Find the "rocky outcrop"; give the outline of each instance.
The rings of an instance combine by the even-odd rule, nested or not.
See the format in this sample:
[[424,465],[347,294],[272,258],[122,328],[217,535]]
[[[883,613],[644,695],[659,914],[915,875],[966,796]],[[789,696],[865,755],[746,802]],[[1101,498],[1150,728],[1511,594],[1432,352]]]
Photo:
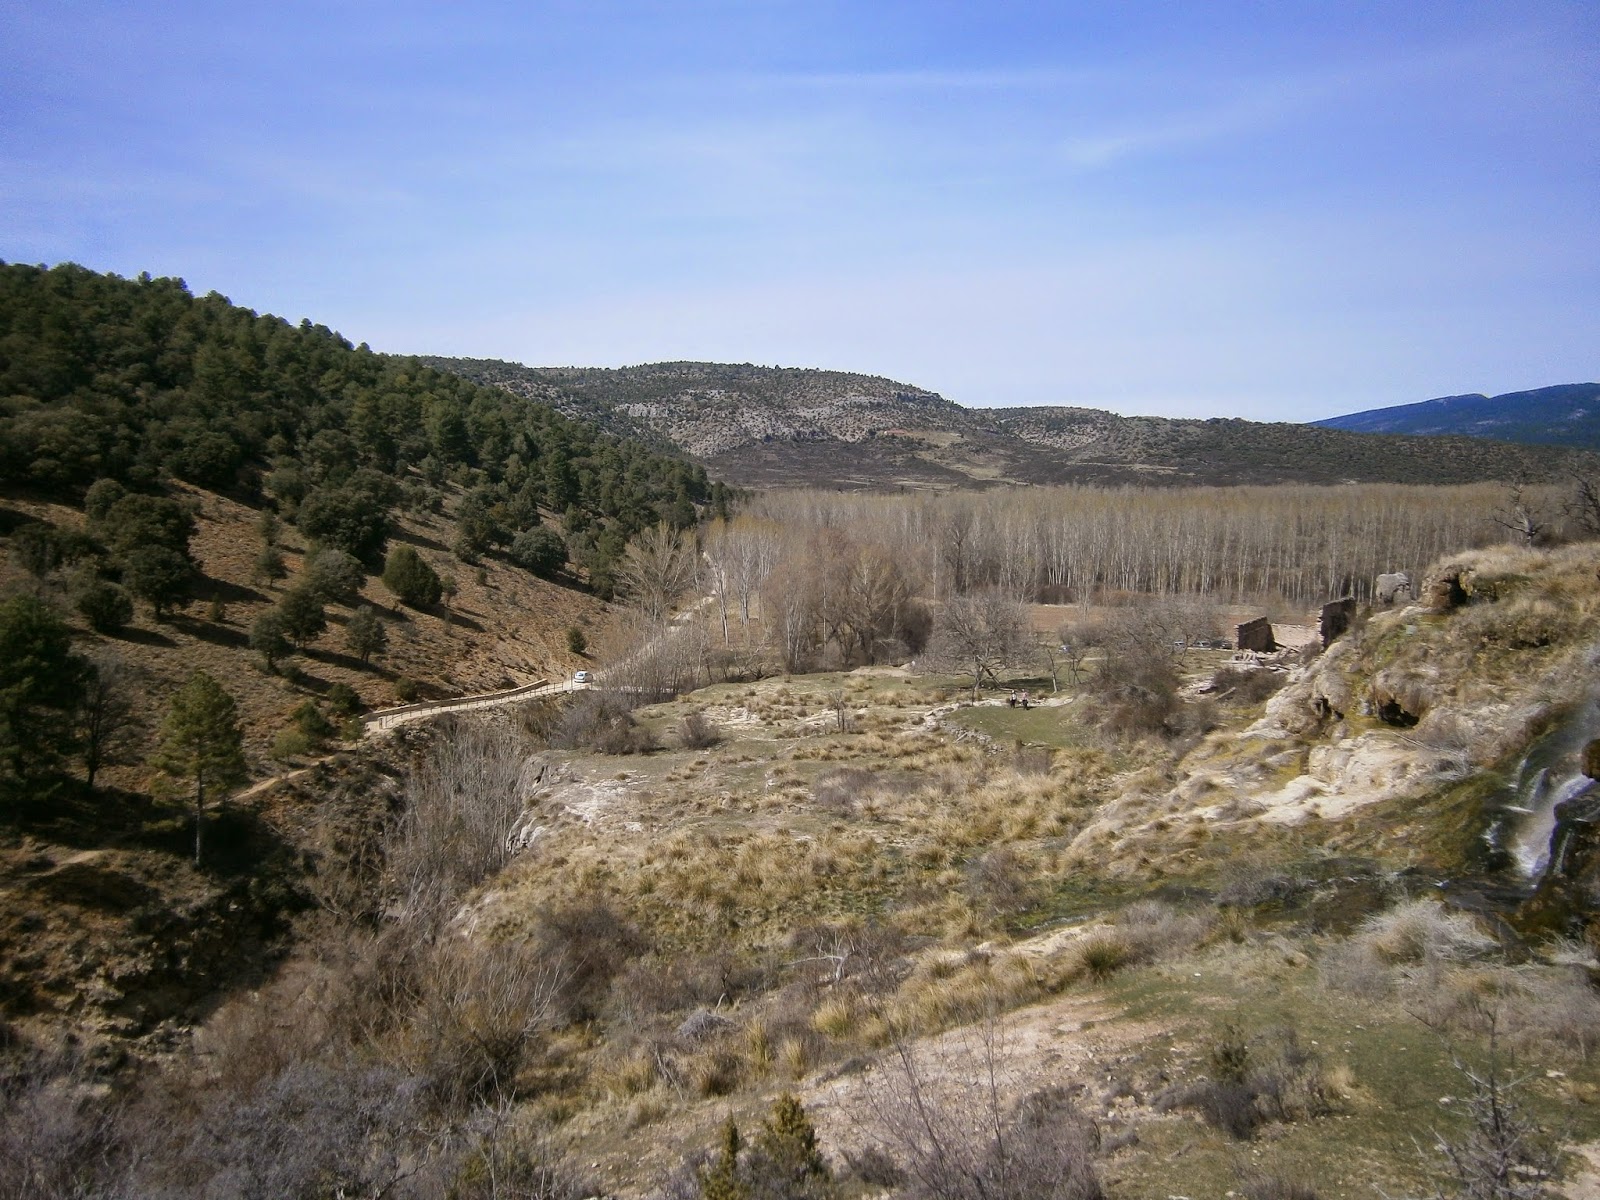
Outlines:
[[1458,562],[1451,562],[1433,569],[1424,580],[1421,600],[1430,610],[1441,613],[1450,611],[1467,603],[1469,595],[1461,580],[1472,570],[1469,565]]
[[1413,589],[1410,576],[1404,572],[1382,573],[1376,577],[1374,591],[1374,602],[1381,606],[1406,605],[1413,601]]

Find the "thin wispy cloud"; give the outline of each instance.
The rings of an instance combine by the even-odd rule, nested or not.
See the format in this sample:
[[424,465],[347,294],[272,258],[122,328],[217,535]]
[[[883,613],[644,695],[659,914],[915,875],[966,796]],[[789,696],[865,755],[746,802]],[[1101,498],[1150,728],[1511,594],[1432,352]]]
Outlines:
[[1585,48],[1600,43],[1600,12],[1555,0],[1435,11],[1434,6],[1324,11],[1222,3],[1148,11],[1112,1],[1024,7],[709,0],[663,7],[636,0],[233,8],[167,0],[157,9],[34,5],[12,22],[14,70],[0,80],[0,258],[177,273],[258,309],[308,315],[383,349],[602,364],[656,357],[718,357],[876,371],[984,404],[1045,402],[1283,416],[1288,403],[1317,415],[1465,390],[1505,391],[1600,374],[1600,235],[1593,220],[1593,163],[1600,154],[1600,106]]

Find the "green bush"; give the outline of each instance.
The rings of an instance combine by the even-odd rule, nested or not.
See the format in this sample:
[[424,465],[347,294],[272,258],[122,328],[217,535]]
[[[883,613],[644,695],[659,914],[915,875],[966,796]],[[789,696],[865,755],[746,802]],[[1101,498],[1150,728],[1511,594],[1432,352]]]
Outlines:
[[547,528],[539,527],[519,532],[513,540],[509,552],[512,562],[541,577],[549,577],[560,571],[567,561],[567,547],[560,535]]
[[320,743],[335,732],[335,728],[314,702],[308,699],[304,701],[292,712],[291,719],[295,727],[300,730],[313,745]]
[[301,583],[284,594],[275,610],[281,618],[283,631],[288,638],[301,647],[312,641],[325,630],[327,622],[321,594],[311,583]]
[[30,522],[17,529],[11,536],[11,550],[16,560],[31,574],[41,579],[59,566],[63,556],[58,531],[51,524],[40,522]]
[[339,717],[348,717],[360,711],[362,704],[359,696],[353,688],[343,683],[335,683],[328,690],[325,699],[329,712]]
[[314,591],[324,603],[350,603],[354,601],[366,579],[367,572],[358,559],[346,552],[332,547],[323,547],[315,552],[307,561],[304,575],[305,585]]
[[282,760],[297,758],[307,755],[312,749],[311,739],[298,726],[292,726],[278,732],[273,741],[273,757]]
[[359,559],[371,560],[381,553],[389,535],[387,509],[391,499],[383,494],[387,489],[380,485],[387,482],[380,477],[369,487],[365,478],[345,486],[333,488],[325,487],[312,490],[299,505],[296,522],[305,536],[324,546],[344,551]]
[[415,608],[427,607],[438,603],[442,593],[441,579],[411,546],[401,545],[392,549],[387,557],[382,577],[383,583],[401,602]]
[[84,508],[86,516],[91,523],[103,521],[106,515],[117,502],[127,495],[127,489],[115,480],[104,478],[98,480],[87,489],[84,499]]
[[254,582],[275,582],[287,576],[287,569],[283,555],[276,545],[268,545],[261,550],[254,562],[252,570],[252,578]]
[[124,629],[133,618],[134,608],[132,600],[124,589],[117,585],[103,580],[94,580],[86,585],[77,596],[76,607],[95,631],[105,634],[114,634]]
[[153,615],[160,621],[169,607],[180,603],[186,598],[196,573],[192,560],[184,553],[164,545],[153,544],[135,547],[122,555],[122,579],[129,591],[151,605]]

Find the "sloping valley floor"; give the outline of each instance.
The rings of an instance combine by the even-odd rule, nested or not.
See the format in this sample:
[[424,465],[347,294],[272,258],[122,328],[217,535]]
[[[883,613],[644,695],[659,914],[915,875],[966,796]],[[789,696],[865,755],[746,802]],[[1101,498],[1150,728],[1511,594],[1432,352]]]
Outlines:
[[[804,1101],[846,1195],[893,1195],[891,1160],[915,1139],[911,1112],[931,1106],[967,1137],[1010,1126],[1023,1102],[1071,1110],[1113,1200],[1219,1197],[1414,1197],[1453,1192],[1444,1146],[1468,1146],[1486,1085],[1530,1130],[1522,1185],[1546,1162],[1553,1196],[1600,1197],[1600,1008],[1592,943],[1518,925],[1517,901],[1528,885],[1482,849],[1493,796],[1531,740],[1560,720],[1595,681],[1600,548],[1541,555],[1486,552],[1453,565],[1458,600],[1383,614],[1289,674],[1281,689],[1202,690],[1226,655],[1190,653],[1186,705],[1208,714],[1179,741],[1113,736],[1096,727],[1087,691],[1023,680],[1043,702],[1025,711],[992,696],[973,706],[959,681],[890,668],[716,685],[632,714],[656,750],[622,754],[570,749],[573,713],[551,700],[402,728],[256,795],[263,818],[314,854],[313,894],[333,922],[365,887],[384,892],[377,922],[401,919],[423,890],[398,887],[405,855],[366,869],[386,818],[452,797],[499,797],[512,828],[501,857],[450,896],[433,955],[540,962],[559,983],[494,1063],[495,1108],[526,1140],[559,1153],[600,1195],[647,1196],[714,1146],[728,1117],[752,1129],[785,1090]],[[275,980],[235,997],[195,1035],[225,1071],[251,1011],[299,1037],[342,968],[291,960]],[[441,1038],[407,1016],[368,1026],[360,1054],[435,1071]],[[487,1016],[443,1001],[439,1009],[480,1040]]]

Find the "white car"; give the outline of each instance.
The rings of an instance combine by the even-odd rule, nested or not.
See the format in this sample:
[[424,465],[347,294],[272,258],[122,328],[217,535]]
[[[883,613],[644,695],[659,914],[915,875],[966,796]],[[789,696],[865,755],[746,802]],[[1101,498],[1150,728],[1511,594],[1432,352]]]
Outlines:
[[586,684],[591,682],[591,676],[589,671],[585,670],[577,670],[573,676],[573,683],[578,684]]

